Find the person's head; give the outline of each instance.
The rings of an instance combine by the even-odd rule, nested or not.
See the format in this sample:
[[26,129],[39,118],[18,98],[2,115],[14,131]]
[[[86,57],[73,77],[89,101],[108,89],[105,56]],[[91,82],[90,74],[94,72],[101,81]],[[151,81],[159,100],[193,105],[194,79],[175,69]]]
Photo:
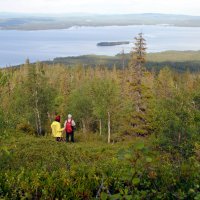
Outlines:
[[71,119],[72,117],[72,115],[70,114],[68,114],[68,119]]
[[55,117],[55,121],[60,122],[60,116],[59,115]]

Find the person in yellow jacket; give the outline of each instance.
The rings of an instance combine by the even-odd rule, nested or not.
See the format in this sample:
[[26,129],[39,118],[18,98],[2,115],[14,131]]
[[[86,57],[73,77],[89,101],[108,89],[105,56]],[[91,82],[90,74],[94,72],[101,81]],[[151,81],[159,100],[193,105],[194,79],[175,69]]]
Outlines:
[[54,136],[58,142],[62,141],[63,133],[64,128],[61,128],[60,117],[61,116],[56,116],[55,121],[53,121],[51,125],[52,131],[53,138]]

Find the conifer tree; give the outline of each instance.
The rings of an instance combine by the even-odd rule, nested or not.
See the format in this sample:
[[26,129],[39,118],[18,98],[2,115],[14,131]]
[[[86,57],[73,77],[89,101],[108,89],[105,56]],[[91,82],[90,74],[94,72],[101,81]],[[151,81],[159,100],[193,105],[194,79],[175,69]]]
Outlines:
[[133,107],[131,108],[133,109],[131,113],[130,119],[129,121],[131,125],[131,129],[129,131],[133,134],[140,135],[144,135],[149,133],[150,125],[149,127],[148,110],[148,98],[150,97],[148,93],[148,89],[145,85],[143,81],[145,74],[145,69],[144,65],[146,60],[145,61],[146,49],[146,43],[144,38],[143,37],[142,33],[138,33],[140,34],[135,38],[135,46],[131,54],[131,60],[129,66],[129,72],[130,76],[128,81],[129,83],[129,96],[132,102]]

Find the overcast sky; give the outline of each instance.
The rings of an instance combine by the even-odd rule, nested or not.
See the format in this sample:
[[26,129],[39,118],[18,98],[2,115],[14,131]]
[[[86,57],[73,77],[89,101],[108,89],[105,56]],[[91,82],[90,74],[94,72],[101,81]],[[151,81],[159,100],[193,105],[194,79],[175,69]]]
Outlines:
[[116,14],[129,13],[160,13],[179,14],[196,15],[200,15],[200,0],[0,0],[0,12],[9,12],[32,13],[75,13],[73,12],[80,13],[90,13],[109,14],[118,13]]

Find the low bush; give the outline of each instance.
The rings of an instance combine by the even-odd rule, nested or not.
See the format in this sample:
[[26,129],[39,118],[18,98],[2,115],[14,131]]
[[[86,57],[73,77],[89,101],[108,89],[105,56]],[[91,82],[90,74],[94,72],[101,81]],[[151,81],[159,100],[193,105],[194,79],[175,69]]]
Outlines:
[[199,173],[200,169],[200,165],[198,158],[199,146],[196,144],[196,156],[191,157],[187,160],[174,160],[170,154],[159,152],[153,149],[148,139],[145,140],[136,138],[134,141],[126,141],[108,145],[92,137],[89,141],[84,140],[83,134],[78,136],[78,143],[72,143],[56,142],[50,138],[38,138],[22,134],[16,134],[16,136],[4,141],[4,146],[0,152],[0,197],[7,199],[109,199],[199,199],[200,191],[199,181],[200,177]]

